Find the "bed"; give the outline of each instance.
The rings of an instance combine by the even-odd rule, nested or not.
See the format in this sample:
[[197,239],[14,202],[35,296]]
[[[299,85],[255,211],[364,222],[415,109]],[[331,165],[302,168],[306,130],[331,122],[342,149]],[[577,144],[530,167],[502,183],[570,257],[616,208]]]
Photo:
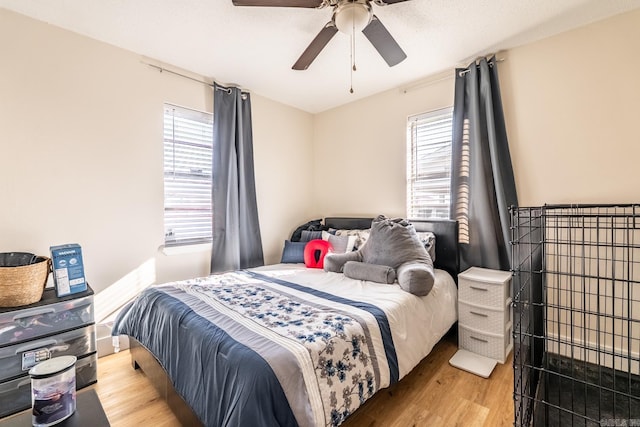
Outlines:
[[[399,381],[425,357],[457,320],[455,279],[459,270],[456,221],[412,221],[418,231],[432,231],[436,236],[436,284],[427,297],[417,297],[401,290],[398,286],[348,279],[343,274],[305,268],[303,264],[279,264],[155,286],[146,290],[120,313],[114,325],[114,335],[129,335],[133,367],[144,371],[184,425],[231,426],[337,426],[376,392]],[[324,219],[325,225],[338,229],[365,229],[371,226],[371,218],[336,218]]]

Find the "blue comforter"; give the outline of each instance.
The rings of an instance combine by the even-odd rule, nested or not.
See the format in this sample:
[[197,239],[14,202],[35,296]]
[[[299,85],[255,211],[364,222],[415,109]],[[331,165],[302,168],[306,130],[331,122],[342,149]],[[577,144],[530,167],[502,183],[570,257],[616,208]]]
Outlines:
[[374,305],[345,299],[310,288],[251,271],[240,271],[149,288],[119,314],[113,329],[113,335],[125,334],[134,337],[153,353],[167,372],[175,388],[206,426],[337,426],[381,387],[381,376],[391,383],[398,381],[398,364],[387,318],[383,311]]

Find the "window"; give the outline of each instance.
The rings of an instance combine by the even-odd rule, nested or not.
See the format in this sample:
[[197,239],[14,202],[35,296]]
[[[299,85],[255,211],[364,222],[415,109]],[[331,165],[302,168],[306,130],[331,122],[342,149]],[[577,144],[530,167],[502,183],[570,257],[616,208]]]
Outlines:
[[407,217],[414,219],[450,218],[452,129],[453,110],[452,107],[409,117],[407,129]]
[[210,242],[212,238],[212,176],[213,118],[211,114],[168,104],[164,104],[164,216],[165,246],[185,245]]

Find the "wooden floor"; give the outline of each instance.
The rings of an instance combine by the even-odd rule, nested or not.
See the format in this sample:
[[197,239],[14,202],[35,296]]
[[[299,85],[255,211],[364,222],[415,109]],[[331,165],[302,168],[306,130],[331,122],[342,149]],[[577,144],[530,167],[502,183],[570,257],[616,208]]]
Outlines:
[[[450,366],[447,362],[457,349],[456,336],[452,334],[443,339],[426,359],[396,385],[380,391],[352,415],[342,426],[347,427],[359,427],[464,426],[493,427],[513,425],[513,403],[512,399],[513,379],[511,355],[504,365],[498,364],[488,380]],[[112,426],[176,426],[180,425],[167,406],[160,398],[143,373],[132,369],[128,350],[101,358],[98,363],[98,383],[94,386]]]

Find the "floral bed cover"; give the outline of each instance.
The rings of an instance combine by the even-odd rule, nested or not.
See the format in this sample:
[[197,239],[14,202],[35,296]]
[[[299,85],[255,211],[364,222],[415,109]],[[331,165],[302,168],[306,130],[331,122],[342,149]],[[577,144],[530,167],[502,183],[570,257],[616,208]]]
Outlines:
[[425,297],[417,297],[401,290],[398,286],[351,280],[340,274],[288,265],[277,265],[264,268],[232,272],[151,287],[122,310],[115,323],[113,333],[131,335],[150,350],[164,367],[178,392],[206,426],[337,426],[377,391],[396,382],[412,369],[432,348],[456,320],[456,287],[448,273],[438,270],[435,288]]

